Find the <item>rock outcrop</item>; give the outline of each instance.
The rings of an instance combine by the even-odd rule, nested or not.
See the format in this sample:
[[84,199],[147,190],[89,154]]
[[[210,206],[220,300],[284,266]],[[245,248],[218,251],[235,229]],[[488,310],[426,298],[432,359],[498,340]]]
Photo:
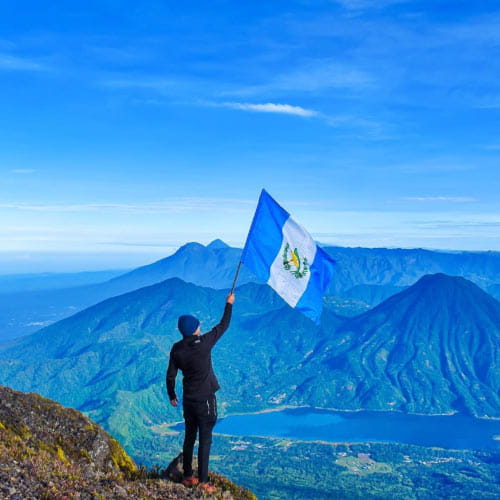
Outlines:
[[[165,499],[180,500],[206,497],[201,491],[186,488],[169,479],[165,471],[139,469],[115,439],[83,414],[35,394],[25,394],[0,385],[0,499],[19,500],[44,499],[50,500],[89,499]],[[229,500],[251,500],[256,498],[250,492],[243,490],[221,476],[213,475],[212,481],[219,489],[214,495],[208,497]]]

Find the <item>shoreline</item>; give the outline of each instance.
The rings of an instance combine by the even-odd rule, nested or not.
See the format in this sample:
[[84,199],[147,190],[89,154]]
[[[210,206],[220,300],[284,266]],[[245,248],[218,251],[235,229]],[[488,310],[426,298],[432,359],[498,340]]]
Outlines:
[[[393,414],[398,414],[406,416],[439,417],[443,417],[460,416],[479,420],[492,421],[500,421],[500,417],[484,416],[480,417],[472,415],[462,415],[457,412],[437,413],[423,413],[415,412],[407,413],[400,410],[376,410],[360,408],[358,409],[343,409],[323,407],[316,407],[305,405],[281,405],[276,407],[263,409],[255,411],[249,411],[229,412],[219,417],[219,421],[229,417],[242,416],[259,415],[284,411],[285,410],[307,409],[312,411],[327,412],[343,413],[347,414],[365,412],[369,413],[382,414],[390,413]],[[161,426],[170,427],[184,423],[184,420],[175,421],[175,422],[160,424]]]
[[438,446],[429,446],[398,441],[336,441],[314,440],[309,440],[281,437],[257,435],[238,435],[223,433],[218,433],[214,431],[212,435],[228,438],[234,438],[242,440],[247,439],[259,439],[277,441],[286,441],[287,443],[316,444],[332,446],[380,445],[384,446],[389,445],[402,445],[430,449],[442,450],[455,452],[472,451],[479,451],[492,452],[495,450],[470,448],[446,448]]
[[290,409],[308,409],[312,411],[319,411],[343,413],[358,413],[362,412],[373,413],[393,413],[408,416],[439,417],[456,416],[467,417],[480,420],[495,421],[500,421],[500,417],[465,415],[457,413],[459,412],[432,413],[410,412],[408,413],[401,410],[377,410],[361,408],[355,409],[343,409],[324,407],[317,407],[305,405],[281,405],[273,408],[268,408],[256,411],[227,413],[221,418],[223,419],[227,417],[251,415],[257,415],[282,411]]

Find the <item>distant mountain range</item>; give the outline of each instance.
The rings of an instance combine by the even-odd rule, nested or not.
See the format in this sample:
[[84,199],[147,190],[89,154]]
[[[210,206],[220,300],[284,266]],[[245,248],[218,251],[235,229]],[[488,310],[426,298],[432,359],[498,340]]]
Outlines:
[[361,284],[376,285],[389,285],[399,287],[405,287],[413,284],[424,275],[442,273],[452,276],[461,276],[475,283],[486,291],[491,286],[500,283],[500,252],[451,252],[433,251],[421,249],[404,249],[323,247],[338,262],[338,269],[333,281],[331,293],[343,293],[351,288]]
[[[267,286],[249,283],[238,288],[233,323],[212,354],[222,388],[220,395],[222,413],[260,410],[286,404],[345,409],[372,409],[427,413],[461,412],[479,416],[500,417],[500,370],[500,303],[468,280],[439,274],[425,277],[368,312],[353,318],[340,317],[327,308],[318,327],[290,308]],[[25,391],[35,391],[83,411],[116,435],[132,450],[144,446],[164,422],[182,419],[180,411],[169,406],[164,386],[165,370],[171,345],[180,338],[175,324],[179,314],[190,313],[199,316],[205,331],[217,322],[222,312],[226,292],[202,287],[174,278],[102,302],[10,345],[4,345],[0,353],[0,383]]]
[[[187,243],[171,256],[100,283],[47,290],[41,290],[41,283],[35,291],[6,293],[0,294],[0,341],[33,333],[41,327],[53,323],[78,311],[112,297],[176,277],[188,282],[216,289],[225,289],[231,286],[242,249],[230,247],[219,239],[206,246],[196,243]],[[329,293],[329,304],[338,314],[355,315],[364,312],[394,294],[413,284],[424,275],[439,272],[467,278],[500,299],[500,252],[441,252],[418,249],[411,250],[323,247],[337,262],[337,269]],[[238,281],[240,285],[258,280],[243,266]]]
[[[62,287],[56,289],[9,293],[0,295],[0,341],[22,336],[36,331],[42,327],[55,322],[76,312],[106,299],[175,277],[204,286],[210,286],[218,289],[231,286],[242,249],[231,248],[220,240],[216,240],[207,246],[196,243],[187,243],[172,255],[149,265],[141,267],[106,281],[83,286]],[[244,267],[240,274],[240,283],[255,281],[254,276]]]
[[58,289],[86,285],[103,282],[125,273],[125,270],[106,270],[100,271],[65,272],[63,273],[52,272],[36,273],[10,274],[0,275],[0,294],[6,294],[22,292],[27,292]]

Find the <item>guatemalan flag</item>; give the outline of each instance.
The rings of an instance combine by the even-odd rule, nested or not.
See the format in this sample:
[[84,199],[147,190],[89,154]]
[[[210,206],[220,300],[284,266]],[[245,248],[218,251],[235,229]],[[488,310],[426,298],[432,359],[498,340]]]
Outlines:
[[266,282],[292,307],[302,312],[318,324],[321,316],[322,306],[322,298],[332,277],[335,261],[318,247],[308,232],[291,218],[290,214],[284,210],[263,188],[243,252],[241,260],[259,278]]

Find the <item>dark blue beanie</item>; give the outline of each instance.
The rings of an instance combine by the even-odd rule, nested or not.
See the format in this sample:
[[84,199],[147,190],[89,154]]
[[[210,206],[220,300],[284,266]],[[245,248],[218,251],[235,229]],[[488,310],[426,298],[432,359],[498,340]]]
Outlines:
[[186,337],[192,335],[197,329],[201,322],[195,317],[191,315],[181,315],[178,320],[178,328],[182,335]]

